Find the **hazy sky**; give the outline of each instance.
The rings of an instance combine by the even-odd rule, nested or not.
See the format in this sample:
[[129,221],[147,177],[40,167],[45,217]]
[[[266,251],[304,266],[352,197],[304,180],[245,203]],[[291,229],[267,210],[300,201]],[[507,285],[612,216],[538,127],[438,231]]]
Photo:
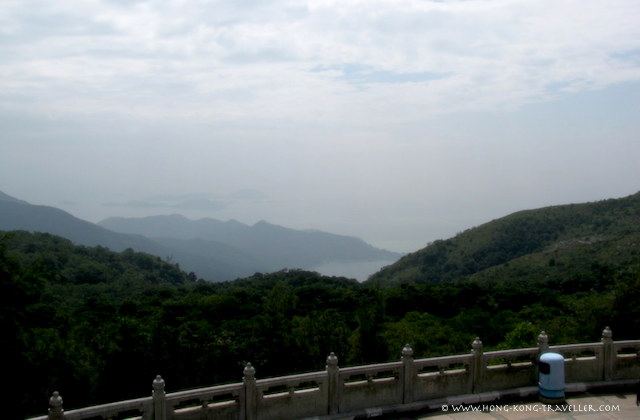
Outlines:
[[640,0],[481,0],[455,1],[403,0],[286,0],[184,1],[78,0],[56,1],[2,0],[0,4],[0,191],[34,203],[59,207],[94,223],[108,216],[182,213],[189,217],[234,218],[249,225],[262,219],[296,229],[311,228],[361,237],[371,244],[396,251],[415,251],[427,243],[521,209],[625,196],[640,191]]

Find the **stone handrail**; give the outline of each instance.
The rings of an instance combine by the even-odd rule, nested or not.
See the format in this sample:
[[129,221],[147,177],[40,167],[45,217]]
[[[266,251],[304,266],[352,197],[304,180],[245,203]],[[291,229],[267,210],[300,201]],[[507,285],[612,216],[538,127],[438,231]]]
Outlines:
[[242,384],[230,384],[189,390],[166,394],[165,399],[165,403],[159,407],[159,410],[166,413],[164,417],[160,416],[150,417],[155,419],[170,418],[181,416],[191,415],[212,410],[220,412],[239,412],[239,403],[243,398],[244,388]]
[[337,357],[333,353],[328,357],[325,371],[256,380],[254,367],[249,364],[245,367],[243,382],[176,392],[165,394],[165,382],[159,375],[153,382],[153,392],[151,397],[142,398],[68,411],[62,410],[62,399],[56,391],[51,398],[48,416],[36,417],[31,420],[110,418],[133,418],[145,420],[202,419],[215,418],[245,420],[255,420],[317,418],[339,418],[350,413],[372,415],[392,407],[409,408],[457,396],[457,402],[476,402],[478,396],[499,391],[530,388],[537,384],[537,361],[541,353],[549,351],[560,353],[565,357],[565,377],[567,383],[581,384],[581,389],[588,389],[589,384],[614,385],[640,379],[640,340],[613,341],[611,331],[607,326],[600,342],[549,346],[547,335],[543,332],[539,335],[537,347],[483,352],[482,343],[478,338],[472,343],[472,351],[468,354],[418,359],[413,359],[413,351],[409,345],[402,348],[402,361],[340,368]]
[[152,407],[153,402],[150,397],[135,399],[100,405],[60,413],[61,415],[57,417],[50,411],[49,416],[40,417],[43,419],[54,418],[62,418],[70,420],[78,420],[90,418],[110,418],[115,417],[123,413],[134,412],[143,413],[142,418],[147,419],[151,419]]

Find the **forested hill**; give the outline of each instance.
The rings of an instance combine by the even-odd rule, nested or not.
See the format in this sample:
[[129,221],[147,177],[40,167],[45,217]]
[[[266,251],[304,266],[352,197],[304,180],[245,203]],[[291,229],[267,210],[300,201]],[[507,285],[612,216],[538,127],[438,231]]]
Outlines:
[[196,284],[196,275],[182,271],[177,263],[170,263],[156,256],[127,249],[121,252],[114,252],[102,246],[88,247],[74,244],[68,239],[46,233],[32,233],[24,231],[0,231],[0,247],[18,264],[23,267],[29,267],[22,281],[29,281],[31,288],[54,286],[75,286],[105,284],[109,294],[131,297],[135,296],[136,287],[143,289],[166,286],[177,286],[191,284]]
[[[603,326],[611,326],[616,339],[637,338],[640,325],[640,264],[627,264],[627,272],[601,272],[601,277],[583,277],[580,283],[559,283],[542,275],[543,281],[531,282],[522,277],[510,285],[475,281],[401,285],[381,288],[340,277],[329,277],[301,270],[284,270],[229,282],[213,283],[202,281],[157,257],[128,250],[116,253],[102,247],[76,246],[66,239],[48,234],[0,230],[0,345],[11,366],[3,380],[10,385],[3,396],[10,402],[2,418],[22,418],[46,413],[47,401],[53,391],[60,391],[68,409],[149,395],[150,382],[159,372],[167,381],[167,391],[238,381],[245,363],[251,361],[261,378],[323,369],[328,353],[336,352],[342,366],[398,360],[401,347],[410,342],[417,358],[467,352],[474,337],[480,336],[486,349],[534,346],[539,331],[546,330],[552,343],[590,342],[599,339]],[[556,268],[564,263],[557,257]]]
[[404,283],[436,283],[469,280],[498,282],[549,279],[560,282],[577,281],[589,277],[611,276],[621,270],[625,270],[632,264],[640,264],[640,192],[627,197],[588,203],[555,206],[532,210],[521,211],[468,230],[450,239],[436,241],[425,248],[407,255],[394,264],[387,267],[370,278],[369,283],[386,286]]
[[75,245],[69,240],[55,235],[22,231],[0,231],[0,347],[12,366],[4,380],[11,385],[4,397],[11,401],[2,418],[22,418],[46,412],[48,398],[55,389],[61,392],[67,409],[147,395],[151,380],[159,373],[168,378],[172,390],[236,381],[249,359],[259,368],[262,377],[320,368],[329,351],[339,351],[346,361],[348,344],[354,348],[350,355],[357,360],[363,353],[356,331],[359,323],[353,313],[371,300],[368,293],[357,295],[364,287],[355,280],[321,276],[317,273],[285,270],[268,275],[256,274],[250,278],[233,282],[208,283],[157,257],[129,249],[116,253],[100,246],[90,247]]

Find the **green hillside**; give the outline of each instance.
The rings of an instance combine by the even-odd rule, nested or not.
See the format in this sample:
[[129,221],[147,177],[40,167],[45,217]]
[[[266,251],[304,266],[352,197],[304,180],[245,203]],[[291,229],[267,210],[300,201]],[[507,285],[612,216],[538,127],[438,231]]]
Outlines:
[[[252,277],[231,282],[212,283],[197,279],[194,274],[181,271],[179,265],[148,254],[128,250],[113,252],[103,247],[78,246],[59,236],[21,231],[0,231],[0,346],[12,366],[4,380],[11,384],[5,397],[13,402],[4,414],[6,418],[21,418],[46,412],[48,398],[54,390],[61,391],[67,409],[148,395],[151,380],[159,373],[166,377],[172,390],[237,381],[246,362],[254,362],[262,377],[322,368],[328,352],[336,350],[345,360],[360,361],[376,356],[364,344],[376,334],[369,321],[367,305],[372,300],[368,291],[355,280],[322,276],[312,272],[286,270],[267,275],[257,273]],[[362,332],[361,323],[367,323],[367,336]]]
[[[244,363],[251,361],[261,378],[323,369],[327,355],[334,350],[343,366],[397,360],[404,343],[412,344],[416,358],[467,352],[474,337],[480,336],[486,349],[534,346],[539,331],[546,330],[552,344],[597,341],[604,326],[610,326],[616,340],[637,338],[640,327],[640,268],[638,227],[638,195],[623,199],[521,212],[468,231],[414,253],[366,283],[299,270],[285,270],[217,284],[198,280],[194,274],[181,271],[178,265],[147,254],[127,250],[117,253],[102,247],[77,246],[55,235],[18,231],[0,232],[0,343],[11,366],[4,381],[11,384],[5,396],[11,403],[4,417],[17,418],[46,413],[47,400],[55,389],[62,393],[67,409],[148,395],[152,378],[161,373],[167,381],[168,391],[239,381]],[[465,256],[472,256],[475,265],[467,265]]]
[[425,248],[410,254],[371,277],[369,283],[387,287],[408,282],[413,283],[437,283],[467,280],[501,282],[550,279],[560,282],[576,282],[587,277],[606,277],[633,264],[640,264],[640,192],[627,197],[590,203],[555,206],[532,210],[521,211],[468,230],[450,239],[436,241]]

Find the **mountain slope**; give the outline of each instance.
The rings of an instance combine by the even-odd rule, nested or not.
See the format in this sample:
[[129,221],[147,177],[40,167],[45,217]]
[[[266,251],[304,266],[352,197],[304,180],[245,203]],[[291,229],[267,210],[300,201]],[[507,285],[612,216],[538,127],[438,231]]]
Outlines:
[[[543,264],[553,268],[556,262],[553,258],[589,265],[599,264],[605,266],[614,265],[622,260],[612,256],[625,254],[624,261],[640,261],[638,251],[640,232],[640,192],[627,197],[590,203],[555,206],[532,210],[521,211],[468,230],[450,239],[436,241],[425,248],[410,254],[372,276],[370,281],[386,286],[405,282],[426,283],[449,282],[467,278],[488,279],[504,279],[535,272],[541,275],[547,275],[538,265]],[[587,261],[584,247],[591,248],[591,255]],[[572,267],[564,267],[564,273],[568,274]],[[552,270],[560,270],[560,265]]]
[[118,232],[139,234],[154,238],[172,238],[186,240],[197,239],[221,243],[239,250],[265,263],[271,271],[287,267],[292,268],[312,268],[328,261],[380,260],[394,260],[400,257],[400,254],[378,249],[358,238],[332,234],[319,231],[307,231],[291,229],[261,221],[251,226],[232,220],[225,222],[209,218],[192,221],[179,215],[137,218],[111,218],[101,221],[99,225]]
[[21,200],[18,199],[8,195],[5,193],[1,191],[0,192],[0,202],[4,201],[7,202],[19,203],[26,204],[30,204],[25,201]]
[[[33,232],[43,232],[61,236],[78,245],[93,246],[100,245],[114,251],[120,251],[130,248],[180,263],[183,269],[194,272],[200,277],[210,281],[219,281],[230,280],[252,274],[262,268],[264,264],[248,255],[229,246],[209,241],[188,248],[174,241],[153,240],[142,235],[119,233],[75,217],[65,211],[49,206],[33,205],[2,193],[0,197],[0,230],[23,230]],[[197,248],[200,252],[191,252]],[[206,249],[207,255],[203,254]]]
[[270,272],[288,268],[313,269],[326,262],[345,261],[395,260],[401,255],[374,248],[360,239],[314,231],[299,231],[261,222],[249,227],[237,221],[220,222],[211,218],[192,221],[181,216],[161,216],[138,219],[112,218],[102,222],[102,226],[85,221],[57,208],[30,204],[0,192],[0,230],[21,230],[50,233],[64,237],[79,245],[93,246],[100,245],[115,251],[131,248],[179,263],[184,270],[195,272],[197,276],[210,281],[225,281],[248,276],[257,272]]
[[139,235],[132,235],[117,233],[75,217],[65,211],[49,206],[33,205],[3,194],[0,198],[0,230],[21,230],[45,232],[65,237],[77,244],[89,246],[101,245],[116,251],[132,248],[143,250],[156,254],[162,251],[161,247],[152,241]]
[[[19,267],[26,267],[42,274],[21,280],[32,281],[44,284],[48,283],[52,285],[108,284],[111,296],[118,295],[122,297],[130,296],[134,289],[154,288],[163,285],[196,285],[195,279],[175,265],[149,254],[128,249],[120,252],[115,252],[101,246],[91,247],[73,244],[71,240],[49,233],[18,231],[0,231],[0,252],[17,262]],[[68,292],[74,288],[67,288]]]

